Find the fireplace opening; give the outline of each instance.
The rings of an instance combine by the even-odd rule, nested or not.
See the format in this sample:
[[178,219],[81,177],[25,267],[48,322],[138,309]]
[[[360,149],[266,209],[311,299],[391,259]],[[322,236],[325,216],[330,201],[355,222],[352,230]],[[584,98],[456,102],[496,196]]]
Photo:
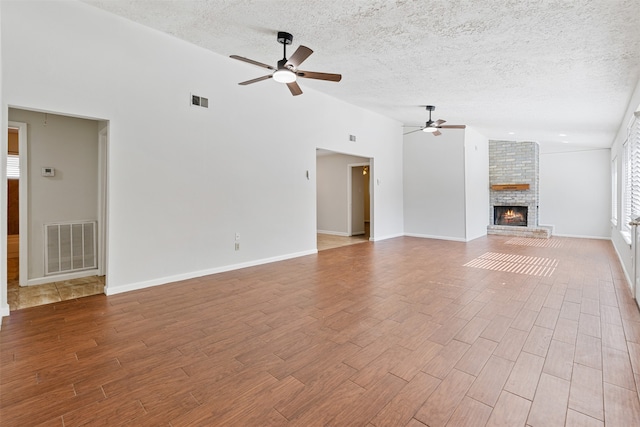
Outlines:
[[494,206],[494,225],[519,226],[527,226],[527,221],[528,207],[522,206]]

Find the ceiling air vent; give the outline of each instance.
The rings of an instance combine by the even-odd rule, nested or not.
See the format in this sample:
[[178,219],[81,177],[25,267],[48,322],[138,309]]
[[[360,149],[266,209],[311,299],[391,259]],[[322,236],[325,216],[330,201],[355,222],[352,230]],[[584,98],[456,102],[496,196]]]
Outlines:
[[208,108],[208,98],[192,94],[191,97],[191,105],[193,106],[197,106],[205,108]]

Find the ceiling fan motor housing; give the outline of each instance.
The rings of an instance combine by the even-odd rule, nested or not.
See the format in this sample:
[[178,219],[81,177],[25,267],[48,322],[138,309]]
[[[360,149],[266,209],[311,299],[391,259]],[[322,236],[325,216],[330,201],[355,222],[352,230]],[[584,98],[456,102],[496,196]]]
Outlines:
[[280,31],[277,35],[277,41],[282,44],[288,45],[292,44],[293,37],[291,33]]

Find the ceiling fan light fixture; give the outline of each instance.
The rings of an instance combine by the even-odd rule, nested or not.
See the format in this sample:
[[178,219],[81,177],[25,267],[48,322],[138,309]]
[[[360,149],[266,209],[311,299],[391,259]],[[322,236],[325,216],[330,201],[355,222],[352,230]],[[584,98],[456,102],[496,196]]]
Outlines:
[[427,132],[432,133],[437,131],[438,129],[436,127],[430,126],[426,126],[428,127],[422,128],[423,132]]
[[276,81],[282,83],[291,83],[295,81],[296,81],[296,74],[290,70],[285,68],[281,69],[279,69],[274,72],[272,77]]

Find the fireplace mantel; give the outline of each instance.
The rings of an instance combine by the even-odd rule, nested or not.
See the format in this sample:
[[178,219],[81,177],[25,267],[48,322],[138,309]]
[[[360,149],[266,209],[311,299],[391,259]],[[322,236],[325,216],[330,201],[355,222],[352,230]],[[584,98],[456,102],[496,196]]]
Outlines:
[[526,183],[524,184],[501,184],[491,185],[491,189],[495,191],[499,191],[520,190],[529,190],[530,186],[531,185]]

